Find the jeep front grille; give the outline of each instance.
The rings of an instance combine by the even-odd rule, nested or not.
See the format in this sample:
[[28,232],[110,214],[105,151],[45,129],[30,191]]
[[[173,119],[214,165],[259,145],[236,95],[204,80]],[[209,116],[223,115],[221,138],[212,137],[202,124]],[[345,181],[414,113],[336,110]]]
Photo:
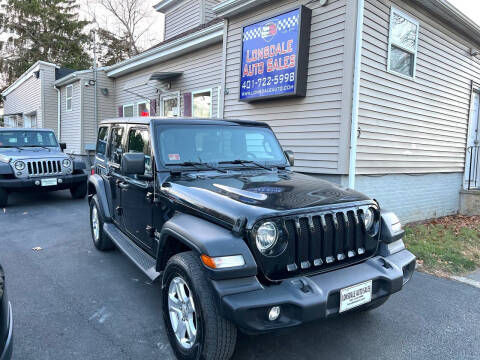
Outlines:
[[378,241],[378,213],[375,225],[376,230],[374,236],[367,234],[363,222],[363,209],[343,209],[335,212],[290,216],[275,221],[282,230],[282,235],[288,239],[287,247],[281,255],[273,257],[262,256],[257,250],[257,257],[261,263],[264,274],[269,280],[279,280],[297,275],[321,272],[344,266],[364,260],[371,256],[376,252]]
[[62,173],[61,160],[31,160],[27,162],[28,175],[31,176],[59,175],[63,174]]

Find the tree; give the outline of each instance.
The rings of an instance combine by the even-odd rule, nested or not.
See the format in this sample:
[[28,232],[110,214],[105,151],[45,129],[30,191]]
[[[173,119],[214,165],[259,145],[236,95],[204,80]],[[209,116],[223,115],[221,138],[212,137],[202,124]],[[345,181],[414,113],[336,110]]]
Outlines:
[[9,83],[15,80],[34,63],[39,60],[50,62],[76,70],[90,67],[91,59],[86,51],[86,47],[90,40],[89,36],[83,32],[88,22],[79,20],[78,13],[79,6],[75,0],[8,0],[4,26],[16,35],[9,39],[6,50],[7,55],[3,58],[0,65],[1,69],[6,75]]
[[110,65],[136,55],[143,51],[146,47],[150,46],[153,41],[157,41],[157,37],[154,39],[149,38],[150,34],[149,32],[155,20],[155,13],[152,9],[150,2],[143,0],[86,0],[89,9],[89,13],[93,23],[96,24],[100,50],[100,62],[104,65]]

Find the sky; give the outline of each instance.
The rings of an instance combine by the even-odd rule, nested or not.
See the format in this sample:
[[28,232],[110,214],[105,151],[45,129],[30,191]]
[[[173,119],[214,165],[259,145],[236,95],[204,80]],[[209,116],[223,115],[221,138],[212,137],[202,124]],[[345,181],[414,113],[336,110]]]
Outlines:
[[466,15],[480,26],[480,0],[449,0],[450,3],[465,14]]

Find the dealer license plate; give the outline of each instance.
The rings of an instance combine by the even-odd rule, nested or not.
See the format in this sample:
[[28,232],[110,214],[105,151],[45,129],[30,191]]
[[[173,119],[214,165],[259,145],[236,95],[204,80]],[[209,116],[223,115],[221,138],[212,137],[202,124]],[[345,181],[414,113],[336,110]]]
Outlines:
[[41,179],[41,186],[53,186],[57,185],[57,178],[48,178],[44,179]]
[[367,303],[371,302],[372,290],[372,280],[371,280],[345,288],[340,291],[340,308],[339,312],[343,312]]

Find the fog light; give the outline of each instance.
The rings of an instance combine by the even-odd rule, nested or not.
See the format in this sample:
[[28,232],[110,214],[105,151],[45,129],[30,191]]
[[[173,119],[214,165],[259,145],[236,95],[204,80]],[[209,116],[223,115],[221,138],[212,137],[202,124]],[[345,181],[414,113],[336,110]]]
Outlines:
[[274,306],[269,310],[268,317],[270,321],[274,321],[278,319],[280,315],[281,311],[279,306]]
[[40,185],[40,181],[38,180],[36,180],[35,183],[35,185],[39,186]]
[[64,181],[62,179],[58,179],[58,183],[60,184]]

